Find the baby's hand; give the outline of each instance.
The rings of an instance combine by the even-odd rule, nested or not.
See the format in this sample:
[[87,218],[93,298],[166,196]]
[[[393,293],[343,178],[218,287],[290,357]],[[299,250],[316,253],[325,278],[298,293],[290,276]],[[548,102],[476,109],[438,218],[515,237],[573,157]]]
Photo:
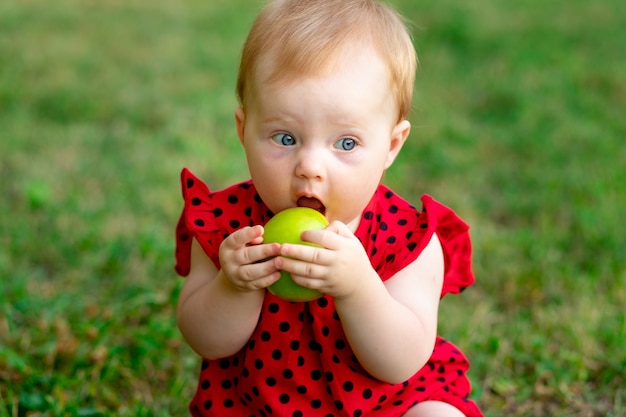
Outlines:
[[227,237],[222,243],[219,250],[219,255],[222,271],[230,283],[238,289],[245,292],[262,289],[267,287],[280,278],[280,273],[274,264],[272,258],[278,255],[280,251],[280,245],[275,243],[271,244],[262,244],[264,230],[262,226],[245,227],[236,231]]
[[294,282],[302,286],[313,289],[337,298],[350,296],[356,292],[366,276],[377,276],[360,241],[348,228],[344,223],[336,221],[323,230],[317,230],[305,231],[301,236],[302,240],[319,245],[321,247],[287,244],[282,245],[281,253],[282,257],[277,257],[274,261],[277,267],[290,273]]

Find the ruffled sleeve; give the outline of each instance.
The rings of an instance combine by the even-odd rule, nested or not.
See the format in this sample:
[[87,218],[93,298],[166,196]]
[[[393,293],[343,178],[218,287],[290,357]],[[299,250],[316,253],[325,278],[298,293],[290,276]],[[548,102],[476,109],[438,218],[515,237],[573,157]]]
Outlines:
[[436,233],[441,243],[444,254],[445,269],[442,296],[448,293],[458,293],[475,282],[471,264],[472,252],[468,225],[456,215],[454,211],[425,194],[421,199],[423,210],[419,210],[382,185],[364,212],[357,235],[363,244],[370,258],[372,265],[383,281],[385,281],[414,261],[421,253]]
[[182,276],[187,276],[190,271],[190,263],[192,238],[196,238],[207,254],[219,268],[219,262],[218,249],[221,242],[219,229],[216,219],[213,204],[212,195],[207,185],[200,180],[185,168],[181,173],[181,186],[184,203],[184,207],[176,228],[176,248],[175,252],[176,262],[175,271]]
[[264,225],[267,221],[273,215],[265,205],[250,180],[236,184],[222,190],[211,192],[207,185],[185,168],[181,173],[181,184],[184,203],[184,207],[177,225],[176,234],[176,272],[182,276],[187,276],[190,271],[190,257],[193,238],[195,238],[218,269],[220,268],[219,257],[219,248],[223,240],[230,234],[243,227],[257,224]]
[[438,202],[428,195],[424,195],[421,200],[423,207],[419,217],[421,225],[427,224],[427,232],[424,240],[429,241],[433,233],[437,234],[442,245],[445,263],[444,281],[441,297],[448,293],[458,294],[466,288],[474,283],[475,279],[472,268],[472,249],[468,225],[451,209]]

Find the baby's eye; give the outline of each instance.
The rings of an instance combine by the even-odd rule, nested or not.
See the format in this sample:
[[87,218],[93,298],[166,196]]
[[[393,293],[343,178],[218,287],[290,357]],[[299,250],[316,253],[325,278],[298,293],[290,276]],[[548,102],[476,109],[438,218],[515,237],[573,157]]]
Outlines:
[[334,144],[335,148],[345,151],[349,151],[353,150],[356,146],[357,145],[356,140],[352,138],[346,137],[347,138],[342,138]]
[[273,140],[280,145],[285,146],[291,146],[295,145],[296,141],[294,137],[291,135],[287,133],[278,133],[272,136],[272,140]]

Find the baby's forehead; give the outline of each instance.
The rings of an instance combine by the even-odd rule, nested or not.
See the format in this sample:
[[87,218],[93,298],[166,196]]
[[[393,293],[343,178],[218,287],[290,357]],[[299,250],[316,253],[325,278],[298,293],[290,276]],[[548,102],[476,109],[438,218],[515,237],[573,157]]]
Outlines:
[[370,60],[379,60],[384,63],[388,73],[390,74],[389,63],[385,62],[385,57],[377,51],[376,46],[369,42],[360,42],[346,43],[317,54],[303,54],[299,56],[295,56],[285,53],[278,48],[271,49],[259,55],[254,69],[248,80],[251,84],[259,83],[266,84],[288,84],[302,79],[323,77],[353,64],[356,55],[362,56],[367,55]]

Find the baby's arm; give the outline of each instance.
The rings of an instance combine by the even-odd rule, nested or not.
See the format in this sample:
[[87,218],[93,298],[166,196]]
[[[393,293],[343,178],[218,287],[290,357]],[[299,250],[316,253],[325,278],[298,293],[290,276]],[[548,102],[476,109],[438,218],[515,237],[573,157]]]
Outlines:
[[277,267],[288,271],[298,284],[321,291],[334,297],[335,305],[350,345],[361,364],[373,376],[384,381],[396,383],[406,380],[421,368],[431,356],[436,337],[438,306],[443,283],[444,264],[442,247],[437,236],[433,237],[417,259],[383,283],[373,268],[360,242],[342,223],[335,222],[323,231],[308,231],[303,233],[303,239],[318,244],[323,248],[299,245],[283,245],[281,254],[291,258],[275,257]]
[[334,301],[350,344],[361,364],[375,377],[393,383],[398,383],[406,380],[426,364],[432,353],[436,337],[438,308],[443,282],[444,266],[443,253],[438,237],[434,234],[429,243],[417,259],[384,283],[377,278],[364,279],[359,291],[347,297]]
[[263,301],[266,287],[280,277],[271,260],[263,262],[259,261],[276,255],[280,245],[254,245],[260,242],[263,229],[259,226],[252,228],[244,228],[234,233],[223,242],[220,248],[220,261],[223,267],[219,271],[197,242],[193,241],[191,255],[191,269],[179,296],[177,312],[178,325],[181,332],[192,348],[199,354],[208,359],[227,357],[239,351],[249,339],[257,324]]

